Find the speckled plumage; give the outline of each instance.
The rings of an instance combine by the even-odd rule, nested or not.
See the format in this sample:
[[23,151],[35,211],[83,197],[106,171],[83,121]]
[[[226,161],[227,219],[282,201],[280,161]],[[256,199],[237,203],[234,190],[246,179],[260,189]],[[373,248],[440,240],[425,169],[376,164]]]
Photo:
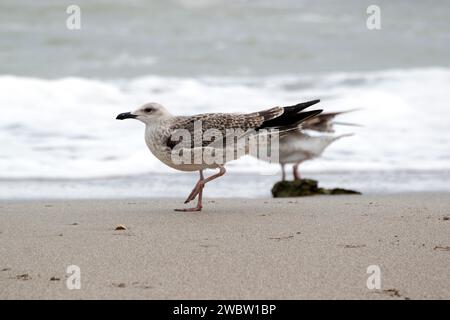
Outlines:
[[[229,134],[228,130],[239,130],[243,133],[249,130],[254,130],[275,128],[283,130],[288,127],[296,126],[301,122],[320,113],[323,110],[316,110],[305,112],[300,111],[318,102],[318,100],[287,107],[276,107],[261,111],[246,114],[226,113],[213,113],[201,114],[190,116],[173,116],[169,115],[162,117],[147,124],[145,137],[147,145],[151,151],[156,157],[167,165],[179,170],[186,171],[191,171],[200,170],[206,168],[216,168],[217,164],[197,163],[184,163],[180,164],[174,163],[172,156],[172,152],[176,146],[183,148],[187,152],[193,152],[198,150],[202,153],[209,147],[214,152],[224,147],[223,140],[218,143],[213,140],[204,139],[203,133],[212,128],[222,135],[222,138],[226,138]],[[190,141],[182,141],[185,133],[189,133],[189,137]],[[195,127],[195,123],[202,128],[198,127]],[[226,150],[222,150],[224,154]]]
[[[197,120],[201,124],[202,134],[207,130],[212,129],[218,130],[225,137],[227,134],[227,130],[233,129],[237,129],[245,131],[258,129],[264,122],[280,116],[284,111],[282,107],[276,107],[266,110],[247,114],[217,113],[212,113],[200,114],[192,116],[181,116],[173,117],[168,130],[171,134],[178,129],[188,130],[192,138],[191,145],[192,149],[196,145],[205,147],[211,143],[211,141],[201,140],[202,135],[199,134],[195,134],[194,129],[194,124]],[[170,135],[166,135],[167,139],[165,144],[172,149],[179,141],[172,141]],[[194,141],[195,137],[198,141]]]

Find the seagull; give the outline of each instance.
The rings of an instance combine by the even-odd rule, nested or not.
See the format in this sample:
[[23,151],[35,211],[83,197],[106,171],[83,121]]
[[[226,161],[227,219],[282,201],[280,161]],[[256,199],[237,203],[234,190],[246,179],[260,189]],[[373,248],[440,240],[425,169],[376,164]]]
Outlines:
[[316,136],[305,133],[300,130],[296,130],[280,137],[279,146],[279,160],[282,170],[282,180],[286,181],[285,165],[289,163],[294,163],[293,170],[294,180],[299,180],[301,179],[298,168],[301,163],[307,160],[310,160],[321,156],[325,149],[332,143],[341,138],[354,135],[352,133],[339,135],[340,136],[322,135]]
[[[178,211],[190,212],[202,210],[202,195],[205,184],[226,174],[225,163],[236,158],[213,162],[207,161],[208,159],[201,158],[197,161],[182,161],[173,155],[187,154],[191,160],[198,150],[202,154],[208,152],[213,155],[222,154],[227,147],[223,147],[223,137],[227,138],[231,131],[257,132],[276,129],[280,132],[291,130],[304,121],[320,114],[323,110],[301,111],[319,102],[319,99],[285,107],[276,107],[257,112],[243,114],[235,113],[210,113],[187,116],[174,116],[161,104],[153,102],[145,104],[133,112],[128,112],[117,115],[116,120],[135,119],[145,123],[145,140],[148,147],[155,157],[168,166],[181,171],[199,171],[200,178],[187,198],[185,204],[193,200],[198,196],[197,206],[190,208],[174,209]],[[222,135],[222,140],[218,141],[207,139],[202,135],[213,130]],[[202,172],[206,169],[218,169],[218,172],[206,178]],[[233,154],[237,151],[233,145]],[[201,124],[200,130],[196,124]]]
[[334,133],[333,124],[339,124],[357,126],[356,124],[340,122],[331,122],[338,115],[356,110],[356,109],[346,111],[329,113],[324,113],[312,118],[308,119],[298,126],[296,130],[292,130],[280,136],[279,147],[279,160],[282,172],[282,180],[286,181],[285,165],[289,163],[294,163],[293,168],[293,172],[294,180],[301,180],[298,168],[301,163],[321,156],[325,149],[332,143],[344,137],[351,136],[354,134],[344,134],[336,136],[328,135],[320,135],[308,133],[309,132],[330,133]]

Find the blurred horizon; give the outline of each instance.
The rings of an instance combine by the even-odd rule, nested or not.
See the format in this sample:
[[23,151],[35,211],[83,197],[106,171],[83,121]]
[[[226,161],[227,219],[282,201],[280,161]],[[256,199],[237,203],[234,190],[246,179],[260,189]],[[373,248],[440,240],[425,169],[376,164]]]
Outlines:
[[[230,1],[218,0],[118,1],[18,0],[3,0],[0,9],[1,60],[1,74],[49,78],[73,76],[101,78],[128,78],[151,74],[186,77],[209,76],[258,76],[313,73],[367,71],[441,66],[450,67],[449,22],[450,2],[443,0],[431,1],[390,1],[348,0],[342,1],[330,0],[316,1],[308,0],[252,1],[236,0]],[[66,7],[75,4],[81,8],[81,30],[66,29]],[[381,30],[367,30],[367,6],[377,4],[381,11]]]

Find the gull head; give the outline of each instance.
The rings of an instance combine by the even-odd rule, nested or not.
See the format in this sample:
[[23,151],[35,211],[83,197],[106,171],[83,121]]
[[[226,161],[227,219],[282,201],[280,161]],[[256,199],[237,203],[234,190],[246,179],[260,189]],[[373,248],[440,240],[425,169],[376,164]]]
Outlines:
[[146,124],[150,124],[156,120],[164,119],[162,118],[170,117],[170,113],[160,104],[153,102],[147,103],[142,106],[136,110],[132,112],[128,112],[119,114],[116,118],[117,120],[132,119],[136,119],[141,121]]

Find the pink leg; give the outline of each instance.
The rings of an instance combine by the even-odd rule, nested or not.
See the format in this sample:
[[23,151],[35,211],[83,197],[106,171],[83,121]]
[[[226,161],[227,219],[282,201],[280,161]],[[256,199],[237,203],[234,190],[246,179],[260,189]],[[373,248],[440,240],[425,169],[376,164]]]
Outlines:
[[203,182],[204,179],[203,174],[203,170],[200,170],[200,179],[196,184],[194,188],[195,189],[192,189],[191,193],[184,203],[188,203],[190,198],[193,197],[192,199],[196,198],[195,197],[194,194],[197,195],[196,191],[198,191],[198,195],[197,206],[193,208],[189,208],[175,209],[175,211],[189,212],[200,211],[202,210],[202,198],[204,185]]
[[203,188],[204,187],[203,182],[204,178],[203,174],[203,170],[201,170],[199,171],[200,175],[200,179],[199,180],[194,187],[190,194],[187,198],[184,203],[188,203],[189,202],[195,198],[194,195],[195,194],[199,193]]
[[195,189],[193,194],[189,197],[188,198],[185,203],[186,203],[194,199],[196,199],[195,198],[203,188],[205,184],[225,174],[226,172],[225,168],[224,167],[219,165],[219,169],[220,171],[218,173],[211,176],[203,180],[200,180],[199,183],[199,188]]
[[281,164],[282,176],[282,181],[285,181],[286,179],[285,168],[285,164],[283,164],[285,163]]
[[203,170],[199,170],[200,176],[200,178],[194,188],[191,192],[188,198],[185,202],[185,203],[189,202],[188,199],[192,197],[195,193],[195,196],[198,189],[198,195],[199,195],[198,199],[197,206],[192,208],[187,208],[175,209],[175,211],[190,212],[201,211],[202,207],[202,196],[204,184],[200,183],[204,181]]
[[202,187],[198,194],[198,200],[197,205],[196,207],[188,208],[174,209],[175,211],[188,212],[192,212],[201,211],[202,207],[202,197],[203,189]]
[[219,166],[220,171],[219,172],[219,173],[213,175],[205,179],[204,179],[202,170],[201,172],[200,170],[200,179],[186,200],[185,203],[187,203],[193,200],[197,195],[199,196],[197,205],[195,208],[179,209],[174,209],[177,211],[191,212],[192,211],[201,211],[202,207],[202,196],[204,185],[210,181],[211,181],[225,174],[226,170],[223,166]]
[[300,163],[296,163],[293,167],[293,170],[294,180],[299,180],[301,179],[300,175],[298,171],[298,168]]

